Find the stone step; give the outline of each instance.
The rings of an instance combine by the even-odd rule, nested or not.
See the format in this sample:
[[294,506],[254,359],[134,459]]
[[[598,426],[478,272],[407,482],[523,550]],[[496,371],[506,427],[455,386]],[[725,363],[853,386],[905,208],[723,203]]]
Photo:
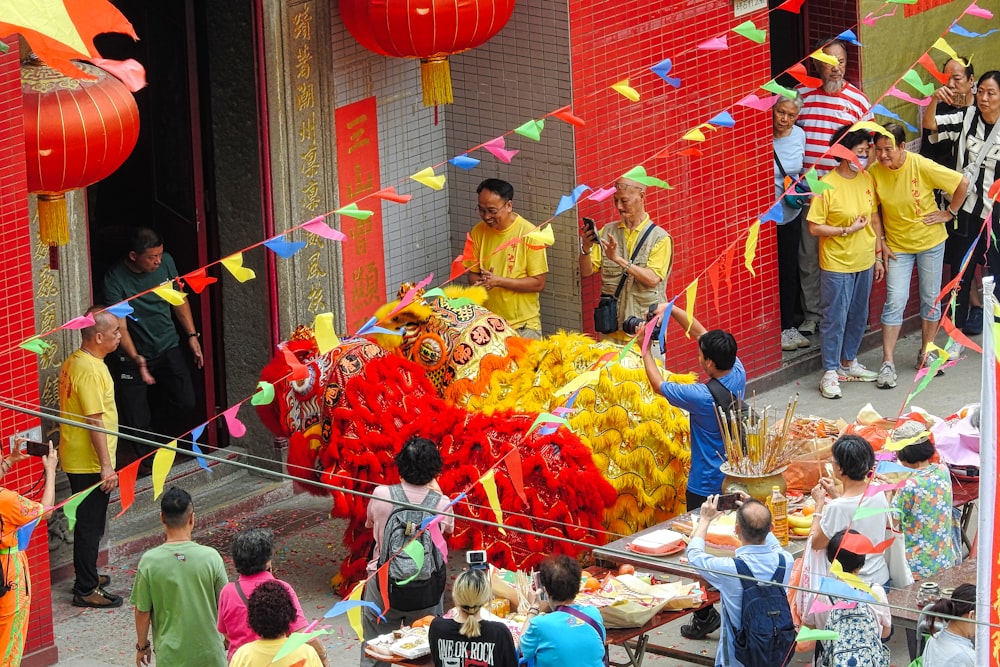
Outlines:
[[[209,525],[287,498],[292,495],[292,482],[251,472],[241,467],[217,461],[208,461],[210,472],[203,469],[194,458],[178,461],[167,478],[164,487],[178,486],[188,491],[193,496],[197,521],[202,525]],[[99,559],[100,565],[115,564],[162,542],[163,528],[159,516],[159,499],[154,499],[151,477],[137,479],[134,504],[120,517],[116,516],[121,510],[118,490],[112,494],[107,530]],[[50,534],[50,545],[57,547],[50,551],[50,573],[53,583],[73,578],[72,545]],[[237,447],[215,450],[214,455],[229,461],[245,461],[245,451]]]

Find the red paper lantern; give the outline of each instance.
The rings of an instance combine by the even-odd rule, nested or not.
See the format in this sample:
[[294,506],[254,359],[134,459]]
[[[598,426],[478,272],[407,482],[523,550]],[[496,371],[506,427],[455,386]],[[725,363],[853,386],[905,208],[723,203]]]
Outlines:
[[340,0],[339,9],[345,26],[362,46],[380,55],[421,59],[421,68],[424,106],[432,106],[453,102],[448,56],[480,46],[500,31],[511,17],[516,0]]
[[122,164],[135,147],[139,130],[139,112],[132,94],[121,81],[94,65],[83,62],[74,63],[96,79],[82,80],[68,77],[33,58],[21,63],[22,96],[24,113],[28,193],[37,194],[41,237],[48,245],[64,245],[69,241],[65,197],[65,191],[88,186],[110,175]]

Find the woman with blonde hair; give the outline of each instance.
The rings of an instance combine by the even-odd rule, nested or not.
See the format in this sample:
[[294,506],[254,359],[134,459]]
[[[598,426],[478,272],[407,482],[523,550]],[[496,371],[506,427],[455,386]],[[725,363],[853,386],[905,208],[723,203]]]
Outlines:
[[490,582],[487,571],[472,569],[459,573],[452,590],[452,596],[455,606],[449,613],[432,621],[428,633],[432,659],[435,667],[465,667],[469,665],[496,667],[516,667],[518,660],[513,638],[508,628],[498,621],[486,620],[482,617],[482,610],[493,598]]

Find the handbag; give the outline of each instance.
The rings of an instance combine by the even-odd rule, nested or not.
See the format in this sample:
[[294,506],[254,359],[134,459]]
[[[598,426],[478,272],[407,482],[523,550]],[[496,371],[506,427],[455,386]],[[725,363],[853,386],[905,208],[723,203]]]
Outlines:
[[[599,333],[610,334],[619,330],[618,312],[617,307],[619,297],[624,287],[625,281],[628,277],[627,272],[622,275],[614,295],[601,295],[594,313],[595,330]],[[630,263],[634,261],[646,239],[655,225],[651,222],[634,249],[630,259]]]
[[[783,195],[784,203],[791,208],[796,209],[800,209],[809,203],[812,194],[807,183],[803,178],[795,182],[794,191],[803,194],[797,195]],[[775,150],[773,151],[775,163],[778,167],[779,171],[785,179],[791,178],[785,171]]]
[[895,588],[903,588],[915,582],[906,557],[904,536],[895,526],[890,518],[888,527],[893,537],[893,542],[884,554],[890,575],[891,585]]

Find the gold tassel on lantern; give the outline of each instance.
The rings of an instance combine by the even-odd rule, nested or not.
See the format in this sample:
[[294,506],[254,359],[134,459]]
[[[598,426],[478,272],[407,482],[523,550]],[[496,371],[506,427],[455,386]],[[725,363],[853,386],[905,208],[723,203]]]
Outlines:
[[421,60],[421,73],[423,96],[423,103],[426,108],[443,104],[451,104],[453,100],[453,93],[450,72],[450,66],[446,57],[440,56]]
[[67,244],[69,240],[69,230],[66,201],[63,193],[55,194],[38,194],[39,233],[41,240],[49,246],[59,246]]

